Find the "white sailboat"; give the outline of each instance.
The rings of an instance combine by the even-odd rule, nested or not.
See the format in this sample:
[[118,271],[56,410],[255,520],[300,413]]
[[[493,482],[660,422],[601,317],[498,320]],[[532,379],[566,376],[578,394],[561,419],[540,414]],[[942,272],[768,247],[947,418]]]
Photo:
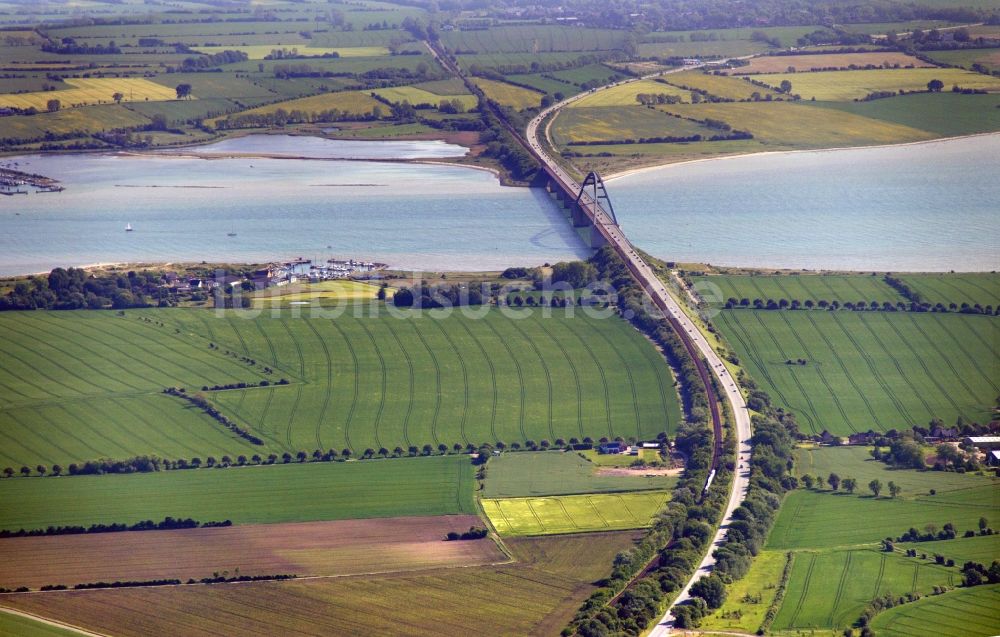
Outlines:
[[130,223],[127,223],[125,230],[127,232],[132,232],[133,230],[133,229]]

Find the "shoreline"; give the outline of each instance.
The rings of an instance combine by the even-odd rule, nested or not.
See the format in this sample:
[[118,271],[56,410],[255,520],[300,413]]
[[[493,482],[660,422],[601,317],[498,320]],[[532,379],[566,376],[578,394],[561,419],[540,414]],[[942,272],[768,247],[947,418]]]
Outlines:
[[1000,136],[1000,131],[988,132],[898,143],[894,144],[886,144],[806,149],[779,150],[741,153],[658,164],[630,169],[615,173],[603,178],[606,182],[646,172],[685,165],[760,156],[768,156],[790,154],[815,153],[830,153],[845,151],[892,148],[943,143],[966,139],[991,136]]

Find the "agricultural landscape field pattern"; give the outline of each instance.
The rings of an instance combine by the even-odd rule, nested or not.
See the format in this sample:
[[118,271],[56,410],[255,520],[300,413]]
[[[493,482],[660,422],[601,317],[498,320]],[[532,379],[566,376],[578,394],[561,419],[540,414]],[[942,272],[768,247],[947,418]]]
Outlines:
[[[478,321],[456,314],[443,320],[405,312],[404,318],[343,316],[334,320],[291,318],[291,310],[250,318],[230,311],[219,317],[207,310],[128,310],[125,316],[97,312],[6,314],[0,317],[4,332],[15,336],[0,345],[7,361],[0,375],[3,388],[0,464],[70,463],[99,458],[151,454],[184,459],[321,450],[403,454],[418,450],[502,442],[506,444],[622,436],[648,439],[675,429],[681,415],[671,373],[656,350],[626,323],[616,318],[565,317],[509,319],[494,311]],[[264,439],[258,446],[234,435],[180,399],[162,394],[166,387],[182,387],[192,394],[201,393],[229,418]],[[247,383],[251,388],[211,391],[211,387]]]

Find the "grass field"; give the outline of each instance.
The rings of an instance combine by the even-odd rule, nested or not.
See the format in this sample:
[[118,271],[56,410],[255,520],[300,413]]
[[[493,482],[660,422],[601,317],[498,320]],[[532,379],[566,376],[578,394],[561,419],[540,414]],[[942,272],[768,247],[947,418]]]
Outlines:
[[765,550],[757,554],[746,576],[727,587],[727,598],[723,605],[703,620],[700,628],[705,631],[714,630],[732,632],[753,633],[761,626],[766,613],[776,594],[786,560],[785,552]]
[[906,274],[899,277],[909,287],[920,294],[927,302],[948,304],[955,303],[960,306],[964,303],[971,305],[979,304],[983,306],[991,305],[995,308],[1000,305],[1000,275],[988,273],[964,274]]
[[389,518],[255,525],[166,531],[73,535],[49,537],[8,538],[0,542],[0,556],[5,566],[0,575],[0,585],[11,589],[21,586],[37,589],[48,584],[74,585],[87,582],[165,579],[199,579],[225,571],[247,575],[284,573],[302,576],[340,576],[386,572],[403,572],[455,566],[473,566],[510,561],[491,539],[476,541],[444,541],[447,532],[460,532],[483,524],[476,515]]
[[328,93],[274,103],[245,111],[242,115],[273,113],[280,109],[290,112],[296,110],[308,113],[316,113],[331,110],[337,110],[358,116],[366,116],[373,112],[376,107],[388,114],[389,108],[371,97],[368,93],[360,91],[338,92]]
[[[496,311],[477,321],[458,313],[440,320],[403,310],[401,319],[390,316],[357,318],[343,305],[327,312],[340,318],[306,318],[307,311],[286,310],[259,315],[227,313],[221,318],[206,310],[130,310],[124,318],[103,312],[4,313],[0,318],[0,330],[11,336],[0,344],[5,363],[0,373],[1,466],[49,464],[145,454],[182,458],[308,450],[350,447],[358,456],[367,448],[400,448],[492,442],[519,442],[623,435],[647,439],[675,428],[680,416],[672,378],[660,355],[624,321],[536,314],[515,322]],[[264,439],[262,447],[248,444],[182,401],[162,394],[163,387],[200,387],[283,377],[291,381],[289,385],[206,393],[222,412]],[[240,355],[255,361],[255,366],[239,360]]]
[[556,52],[542,52],[535,54],[527,52],[463,54],[456,55],[459,64],[467,69],[474,65],[497,69],[505,73],[529,73],[533,62],[563,64],[581,63],[579,58],[590,54],[585,51],[558,51]]
[[151,80],[173,91],[178,84],[185,83],[192,85],[192,94],[197,95],[199,99],[212,97],[239,100],[243,98],[261,98],[276,99],[281,94],[261,86],[246,77],[238,77],[233,73],[173,73],[155,77]]
[[[914,425],[925,425],[934,417],[952,423],[959,416],[979,423],[988,419],[1000,385],[1000,370],[995,364],[1000,333],[1000,322],[990,317],[958,315],[867,312],[723,310],[715,322],[742,359],[749,373],[769,391],[776,403],[795,412],[802,430],[818,433],[824,429],[841,436],[854,431],[904,429]],[[785,360],[807,359],[807,365],[787,365]]]
[[953,559],[958,564],[964,564],[967,560],[989,565],[996,560],[1000,560],[1000,535],[991,535],[989,536],[978,536],[970,538],[958,538],[950,540],[944,540],[901,545],[906,548],[916,548],[919,553],[926,553],[930,556],[937,554]]
[[601,29],[584,29],[554,25],[514,25],[510,26],[495,26],[485,30],[453,31],[440,34],[442,42],[452,51],[484,53],[539,52],[554,52],[599,51],[619,48],[624,40],[624,34],[621,30]]
[[1000,129],[1000,95],[995,94],[981,95],[964,95],[946,92],[938,94],[913,94],[865,102],[816,102],[815,106],[838,110],[874,119],[928,131],[937,135],[954,136],[995,131]]
[[886,593],[902,595],[912,592],[927,594],[936,586],[954,586],[961,582],[959,569],[943,567],[928,561],[870,550],[859,550],[810,552],[801,551],[796,554],[783,601],[772,627],[775,631],[816,628],[847,628],[855,621],[873,597]]
[[926,91],[928,82],[935,79],[942,81],[947,91],[954,85],[975,89],[1000,90],[1000,79],[960,69],[923,68],[919,69],[857,70],[786,74],[759,74],[754,78],[776,88],[785,79],[792,82],[792,92],[807,100],[814,98],[821,101],[848,101],[862,98],[875,91]]
[[434,93],[411,86],[396,87],[377,89],[373,92],[394,103],[408,102],[413,105],[424,104],[430,104],[436,107],[442,100],[458,100],[466,110],[476,108],[477,98],[472,95],[464,93],[449,95],[442,95]]
[[964,68],[971,68],[973,64],[980,64],[988,69],[995,70],[1000,68],[1000,48],[988,48],[986,49],[973,49],[949,51],[938,51],[928,52],[931,57],[935,60],[949,65],[960,66]]
[[489,461],[488,474],[481,496],[489,498],[539,496],[604,492],[614,492],[646,490],[670,490],[675,479],[670,477],[614,476],[597,475],[597,467],[574,452],[506,453]]
[[639,94],[662,94],[678,96],[686,102],[690,102],[690,93],[674,86],[653,80],[641,80],[607,89],[581,99],[573,103],[568,107],[571,109],[593,107],[605,107],[634,106],[639,105],[635,97]]
[[705,103],[694,105],[664,105],[657,108],[695,119],[710,118],[725,121],[735,129],[750,131],[759,150],[818,148],[897,143],[931,139],[935,135],[911,127],[843,112],[820,109],[808,104],[787,102],[749,103]]
[[[379,286],[357,281],[347,280],[333,280],[314,283],[294,284],[280,288],[275,288],[259,294],[252,299],[254,306],[270,307],[277,306],[285,307],[290,303],[312,302],[322,306],[325,302],[336,303],[351,301],[363,301],[376,299],[379,290]],[[391,290],[388,295],[391,299]]]
[[669,500],[669,492],[638,492],[633,493],[578,495],[526,498],[482,499],[481,504],[497,532],[504,536],[541,535],[641,528],[649,525],[652,518]]
[[[551,134],[554,142],[561,147],[565,147],[569,142],[588,141],[607,141],[669,136],[686,137],[697,135],[709,136],[717,132],[699,123],[671,116],[659,110],[637,105],[630,106],[575,108],[562,109],[551,126]],[[589,147],[574,148],[580,152],[589,151]],[[627,144],[631,148],[635,145]]]
[[429,81],[413,85],[413,87],[439,95],[446,96],[464,94],[468,93],[468,89],[462,81],[456,78],[449,78],[451,79]]
[[23,109],[33,107],[40,111],[46,111],[48,100],[57,99],[64,108],[114,102],[113,96],[117,91],[123,94],[123,102],[142,101],[160,101],[176,99],[176,91],[145,79],[137,78],[65,78],[65,82],[73,88],[63,90],[16,94],[0,94],[0,106],[14,107]]
[[201,631],[269,637],[275,634],[360,635],[404,633],[419,637],[468,636],[471,624],[480,623],[494,635],[543,635],[559,633],[585,598],[595,589],[590,583],[606,575],[614,555],[630,545],[634,534],[625,532],[549,538],[518,538],[509,544],[519,563],[506,566],[451,569],[422,573],[208,587],[139,588],[44,595],[22,595],[3,598],[2,604],[58,618],[104,633],[127,637],[191,632],[192,621]]
[[0,513],[0,529],[41,528],[51,525],[84,525],[115,522],[130,523],[148,519],[161,520],[166,516],[204,521],[230,519],[235,524],[247,524],[466,513],[474,513],[472,467],[467,455],[338,463],[311,463],[268,466],[210,470],[206,469],[112,476],[81,476],[70,478],[23,478],[0,480],[0,493],[6,505]]
[[482,78],[475,78],[474,82],[485,94],[488,98],[502,105],[511,107],[517,110],[523,110],[527,108],[536,108],[540,105],[541,93],[506,83]]
[[194,48],[199,52],[211,55],[228,50],[233,50],[246,53],[251,60],[258,60],[263,59],[277,49],[295,49],[300,56],[311,57],[319,57],[337,52],[340,57],[366,57],[385,56],[389,55],[389,51],[386,47],[378,46],[336,47],[316,47],[291,44],[287,45],[275,44],[261,44],[244,46],[236,45],[214,46],[204,46]]
[[942,595],[930,597],[885,611],[874,618],[871,626],[877,635],[888,637],[911,637],[916,634],[932,634],[938,637],[987,637],[1000,633],[1000,585],[995,584],[951,591]]
[[0,118],[0,138],[19,139],[28,139],[43,138],[47,132],[60,133],[74,132],[91,133],[126,127],[142,126],[149,123],[150,119],[121,105],[113,104],[102,105],[77,108],[70,108],[51,113],[47,112],[29,116],[9,116]]
[[714,96],[733,100],[750,99],[755,92],[763,99],[769,94],[773,96],[778,94],[774,91],[754,85],[742,79],[724,76],[708,74],[697,71],[687,71],[679,73],[673,73],[664,76],[664,80],[676,86],[702,90]]
[[[970,529],[978,529],[979,516],[989,517],[1000,505],[1000,493],[996,491],[997,479],[969,474],[902,469],[898,470],[870,459],[866,447],[837,447],[797,451],[796,471],[800,474],[825,475],[834,470],[841,478],[856,478],[858,491],[852,495],[843,492],[796,490],[787,496],[767,542],[768,549],[824,548],[877,542],[886,537],[897,537],[911,527],[921,529],[931,522],[939,528],[952,521],[960,535]],[[867,485],[873,479],[878,479],[885,485],[891,480],[902,488],[901,495],[895,499],[884,497],[873,499]],[[929,495],[930,489],[936,489],[936,495]],[[912,545],[922,552],[921,545]]]
[[801,275],[779,276],[733,275],[717,275],[711,276],[691,277],[696,289],[707,299],[710,294],[720,305],[732,298],[739,300],[747,299],[752,303],[756,298],[764,301],[781,299],[818,302],[822,300],[857,303],[860,299],[869,304],[871,300],[896,302],[905,300],[898,292],[885,283],[881,276],[854,275]]
[[933,65],[910,55],[894,51],[875,51],[871,52],[784,56],[761,56],[749,60],[749,65],[737,67],[726,72],[733,75],[741,75],[763,73],[786,73],[790,67],[799,73],[825,69],[846,69],[852,66],[863,67],[870,65],[890,68],[896,65],[903,67],[933,67]]
[[61,628],[10,613],[4,612],[0,607],[0,637],[73,637],[80,634],[76,631]]

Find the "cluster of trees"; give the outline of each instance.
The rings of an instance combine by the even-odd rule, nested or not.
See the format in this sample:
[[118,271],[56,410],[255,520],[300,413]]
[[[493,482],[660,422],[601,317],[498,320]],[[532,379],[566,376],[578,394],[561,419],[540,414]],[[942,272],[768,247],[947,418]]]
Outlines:
[[[239,389],[243,389],[251,387],[268,387],[271,383],[267,380],[260,380],[262,381],[247,383],[245,382],[233,383],[222,385],[217,384],[212,386],[202,385],[202,391],[217,391]],[[286,385],[290,383],[287,379],[283,378],[273,384],[278,385]]]
[[35,276],[28,280],[18,282],[8,294],[0,298],[0,310],[20,310],[43,309],[65,310],[74,309],[102,309],[108,307],[119,309],[137,307],[165,306],[176,300],[175,295],[161,285],[162,273],[129,271],[126,275],[102,274],[92,274],[80,268],[55,268],[46,276]]
[[807,299],[803,301],[795,299],[767,299],[743,297],[739,299],[730,296],[725,303],[725,309],[808,310],[816,309],[834,311],[842,309],[850,311],[923,312],[953,312],[991,315],[1000,310],[1000,305],[996,309],[991,305],[987,305],[963,303],[961,305],[954,303],[946,305],[940,302],[936,304],[898,301],[867,301],[847,302]]
[[447,541],[470,540],[476,540],[485,538],[488,533],[488,529],[474,526],[467,531],[460,533],[452,531],[447,534],[446,539]]
[[535,159],[513,136],[500,122],[496,115],[488,109],[482,109],[482,118],[484,125],[484,129],[480,135],[480,141],[486,145],[483,155],[495,159],[516,181],[531,181],[538,174],[539,166]]
[[202,396],[200,394],[190,395],[186,393],[183,389],[171,388],[164,388],[163,393],[181,398],[193,404],[201,409],[206,414],[224,426],[238,436],[255,445],[263,445],[264,441],[254,434],[235,423],[222,414]]
[[279,127],[290,124],[334,122],[341,121],[369,121],[383,119],[387,108],[377,104],[369,112],[361,114],[349,111],[342,111],[336,108],[320,111],[304,111],[297,109],[288,112],[283,108],[279,108],[272,112],[251,112],[229,115],[224,119],[216,120],[215,127],[219,130],[226,130],[246,128]]
[[409,288],[402,288],[394,294],[392,302],[397,307],[411,307],[421,309],[429,309],[445,307],[477,306],[483,304],[483,286],[475,281],[468,284],[453,284],[441,283],[430,285],[426,281]]
[[869,626],[872,619],[878,614],[884,611],[903,604],[919,600],[922,595],[918,592],[910,592],[903,596],[897,596],[890,592],[886,592],[878,596],[868,603],[858,620],[855,622],[855,626],[861,628],[861,636],[865,637],[873,634]]
[[122,49],[117,46],[114,40],[109,41],[107,45],[99,43],[92,46],[85,45],[77,43],[74,38],[66,37],[57,42],[53,41],[46,41],[41,46],[41,50],[45,52],[63,55],[97,55],[120,54]]
[[[896,539],[897,542],[920,542],[955,539],[958,535],[953,523],[949,522],[944,525],[942,529],[938,530],[934,524],[929,524],[925,526],[925,533],[921,533],[916,528],[912,527]],[[985,518],[981,518],[980,526],[985,529],[987,523]]]
[[241,62],[245,61],[249,59],[248,54],[244,52],[231,50],[227,50],[212,54],[205,54],[194,57],[185,58],[181,65],[181,70],[187,72],[204,70],[218,67],[223,65]]
[[967,587],[976,586],[983,584],[993,584],[1000,583],[1000,561],[994,560],[989,568],[980,563],[969,561],[964,564],[962,568],[963,580],[963,585]]
[[662,93],[655,94],[643,93],[638,93],[635,98],[638,103],[645,106],[660,104],[674,104],[681,103],[683,100],[681,96],[672,94]]
[[150,520],[141,521],[130,525],[122,523],[102,524],[93,524],[88,527],[71,525],[65,526],[49,526],[43,529],[20,530],[16,531],[6,530],[0,530],[0,538],[15,537],[28,537],[104,533],[117,532],[163,530],[227,527],[232,525],[231,520],[217,521],[210,521],[201,523],[191,518],[175,518],[168,516],[158,523]]
[[944,312],[948,311],[969,314],[977,314],[994,315],[1000,311],[1000,304],[995,308],[991,305],[971,304],[964,302],[960,304],[952,302],[946,306],[940,302],[933,304],[926,300],[921,293],[911,287],[903,280],[890,274],[886,274],[883,279],[885,283],[897,291],[911,303],[910,311]]
[[[708,411],[707,392],[683,344],[663,318],[648,314],[642,301],[642,292],[635,283],[621,259],[610,247],[604,247],[591,260],[598,278],[610,282],[619,292],[622,313],[630,310],[633,324],[661,343],[678,373],[687,421],[678,428],[674,446],[688,457],[685,473],[675,488],[670,504],[659,515],[646,535],[632,548],[616,555],[611,576],[599,582],[600,588],[585,601],[563,633],[586,636],[638,634],[656,617],[667,594],[680,588],[700,561],[702,552],[713,535],[713,525],[718,521],[725,503],[728,485],[735,462],[731,435],[727,438],[724,453],[714,481],[708,491],[704,489],[713,458],[713,435],[707,423]],[[699,586],[699,593],[718,601],[718,586],[713,579]],[[698,596],[696,604],[704,604],[704,598]]]

